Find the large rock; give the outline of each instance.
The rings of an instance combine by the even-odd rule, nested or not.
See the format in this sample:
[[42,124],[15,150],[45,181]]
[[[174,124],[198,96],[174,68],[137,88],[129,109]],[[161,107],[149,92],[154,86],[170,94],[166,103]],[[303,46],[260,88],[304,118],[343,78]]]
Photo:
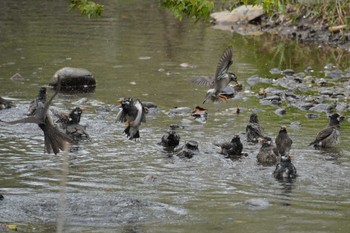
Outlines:
[[57,86],[58,77],[60,77],[61,81],[61,89],[62,91],[73,92],[90,92],[94,90],[96,86],[96,81],[92,74],[92,73],[87,70],[82,68],[64,67],[57,71],[54,75],[51,82],[50,81],[49,85],[55,87]]
[[245,6],[243,5],[237,8],[236,8],[230,12],[228,11],[216,12],[211,14],[211,17],[215,19],[215,23],[218,24],[230,24],[243,23],[247,23],[263,15],[264,14],[262,6],[254,5],[249,5]]

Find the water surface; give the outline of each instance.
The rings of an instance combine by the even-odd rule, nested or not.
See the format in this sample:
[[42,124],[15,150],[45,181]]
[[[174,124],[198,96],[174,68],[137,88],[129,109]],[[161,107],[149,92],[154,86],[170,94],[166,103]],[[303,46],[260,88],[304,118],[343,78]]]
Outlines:
[[[0,111],[1,119],[18,119],[26,113],[29,103],[37,94],[40,86],[47,85],[56,71],[65,66],[86,68],[93,73],[97,81],[97,87],[94,93],[82,95],[60,95],[54,100],[53,107],[66,112],[76,106],[85,107],[81,123],[87,125],[92,138],[90,142],[81,143],[77,151],[69,153],[69,171],[65,190],[61,186],[63,155],[44,154],[42,131],[35,125],[0,125],[0,193],[6,197],[0,204],[0,223],[16,223],[21,232],[54,232],[58,216],[63,211],[65,217],[64,232],[281,232],[345,232],[349,229],[350,205],[350,171],[349,122],[344,122],[341,129],[341,142],[333,151],[323,152],[306,147],[327,123],[326,114],[322,112],[320,119],[305,119],[305,112],[288,107],[286,116],[281,117],[273,113],[274,107],[261,105],[253,92],[243,92],[235,99],[220,105],[204,104],[210,114],[206,124],[194,121],[189,115],[169,116],[168,111],[177,105],[192,108],[201,104],[207,88],[194,85],[190,78],[213,75],[220,56],[227,46],[233,46],[234,62],[231,68],[247,89],[246,79],[255,74],[270,78],[269,70],[274,67],[282,69],[291,68],[299,72],[311,65],[316,72],[323,70],[324,65],[332,63],[344,70],[348,65],[346,52],[288,43],[272,37],[242,37],[227,31],[213,30],[209,24],[200,22],[195,24],[189,20],[179,21],[152,1],[107,1],[104,17],[97,19],[88,19],[68,10],[66,1],[6,1],[0,1],[0,95],[16,102],[16,108]],[[279,182],[272,177],[273,167],[257,166],[256,157],[259,145],[247,145],[243,133],[250,113],[258,110],[260,120],[268,134],[274,137],[281,125],[286,125],[293,140],[293,162],[300,174],[293,183]],[[128,141],[122,134],[124,126],[115,123],[117,98],[130,96],[157,103],[160,112],[147,116],[147,122],[141,126],[141,142]],[[201,153],[190,160],[169,156],[157,144],[170,125],[181,123],[192,127],[179,130],[182,142],[193,139],[199,142]],[[212,143],[230,140],[234,133],[240,133],[248,156],[236,161],[227,160]],[[25,80],[16,82],[9,78],[19,72]],[[300,127],[292,128],[290,122],[300,122]],[[241,115],[234,114],[236,106],[241,108]],[[61,190],[67,192],[62,199]]]

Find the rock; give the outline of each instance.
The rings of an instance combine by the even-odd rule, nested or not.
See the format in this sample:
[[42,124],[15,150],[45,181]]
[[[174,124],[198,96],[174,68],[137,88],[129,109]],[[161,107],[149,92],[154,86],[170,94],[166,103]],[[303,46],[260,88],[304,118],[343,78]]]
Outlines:
[[215,23],[218,24],[233,24],[241,22],[249,22],[263,15],[264,14],[262,6],[254,5],[249,5],[245,6],[243,5],[237,8],[236,8],[232,11],[231,12],[227,11],[216,12],[211,14],[211,17],[215,19]]
[[286,114],[286,110],[283,108],[278,108],[280,109],[276,109],[274,112],[275,114],[281,116]]
[[19,73],[17,73],[13,75],[10,79],[13,81],[21,82],[25,80],[24,79]]
[[64,92],[93,92],[96,86],[96,81],[92,74],[92,73],[87,70],[82,68],[64,67],[56,72],[53,77],[52,80],[49,84],[51,86],[56,87],[58,78],[59,76],[61,79],[61,90]]
[[250,209],[255,210],[265,209],[269,207],[270,206],[269,202],[265,199],[261,198],[251,198],[253,199],[249,199],[245,201],[246,206]]

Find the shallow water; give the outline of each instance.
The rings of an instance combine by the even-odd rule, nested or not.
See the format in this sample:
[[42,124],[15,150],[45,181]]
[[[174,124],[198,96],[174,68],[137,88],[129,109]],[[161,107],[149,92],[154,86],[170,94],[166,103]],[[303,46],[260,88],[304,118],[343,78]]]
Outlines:
[[[174,106],[193,107],[201,104],[207,88],[192,84],[190,78],[213,75],[220,55],[228,45],[233,45],[234,63],[231,68],[247,88],[246,79],[255,74],[269,78],[268,71],[275,66],[281,69],[291,68],[299,72],[310,66],[320,72],[327,63],[334,63],[344,70],[349,65],[346,53],[281,41],[270,37],[251,38],[213,29],[205,23],[179,22],[154,2],[134,1],[107,1],[105,15],[99,19],[87,19],[69,10],[65,1],[0,1],[0,95],[16,102],[16,108],[0,111],[0,118],[6,120],[20,118],[26,113],[29,103],[37,94],[39,87],[48,83],[55,71],[65,66],[82,67],[91,71],[96,77],[97,87],[94,93],[82,95],[60,95],[54,100],[53,107],[67,112],[75,106],[83,107],[82,124],[86,124],[92,140],[79,144],[77,151],[68,154],[69,172],[65,188],[61,187],[63,155],[43,154],[43,132],[35,125],[0,125],[0,192],[6,198],[0,202],[0,223],[15,223],[20,232],[55,232],[58,216],[64,212],[64,232],[281,232],[347,232],[349,228],[350,206],[350,171],[349,122],[343,122],[341,129],[341,141],[334,150],[325,152],[307,148],[308,144],[327,123],[325,112],[318,119],[307,119],[304,111],[287,107],[287,115],[281,117],[274,113],[275,107],[261,105],[253,92],[243,92],[228,103],[217,105],[208,102],[204,106],[209,112],[208,121],[204,124],[193,120],[188,114],[172,116],[168,113]],[[287,125],[288,131],[294,142],[292,147],[293,161],[299,175],[293,183],[279,182],[272,177],[273,167],[257,166],[256,157],[259,146],[246,144],[243,133],[250,113],[257,110],[259,118],[269,136],[276,136],[280,125]],[[157,103],[160,112],[147,115],[147,122],[141,126],[141,142],[128,141],[122,134],[123,126],[115,123],[116,99],[130,96]],[[193,139],[199,142],[200,153],[191,159],[182,159],[165,153],[157,143],[171,124],[182,124],[190,126],[179,130],[182,142]],[[234,133],[240,133],[248,156],[236,161],[226,159],[212,143],[230,140]],[[24,81],[14,81],[9,78],[17,72],[24,76]],[[292,127],[291,122],[300,122],[300,127]],[[234,113],[237,106],[243,111],[238,115]],[[66,192],[62,198],[62,189]]]

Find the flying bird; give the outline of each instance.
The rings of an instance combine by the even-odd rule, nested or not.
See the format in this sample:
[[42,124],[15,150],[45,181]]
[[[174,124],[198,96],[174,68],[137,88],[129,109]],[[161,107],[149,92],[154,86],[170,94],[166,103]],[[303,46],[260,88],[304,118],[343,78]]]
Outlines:
[[233,72],[229,72],[229,67],[233,64],[232,57],[232,48],[228,47],[224,52],[219,61],[214,78],[213,79],[203,78],[199,78],[193,79],[193,82],[200,85],[204,85],[212,87],[212,88],[208,90],[204,98],[203,104],[209,99],[215,102],[223,102],[227,101],[227,97],[223,93],[224,90],[229,84],[232,81],[238,84],[237,77]]
[[123,133],[125,133],[130,140],[140,138],[139,129],[141,122],[146,122],[146,118],[145,114],[146,114],[145,108],[142,103],[139,99],[125,98],[121,99],[117,101],[121,104],[121,109],[118,113],[116,118],[116,122],[126,123],[126,127]]
[[32,101],[28,111],[28,117],[18,120],[8,122],[4,122],[8,124],[29,123],[33,123],[37,124],[44,133],[45,152],[57,154],[61,150],[65,150],[70,147],[71,142],[72,144],[72,139],[63,133],[58,130],[53,124],[51,117],[48,113],[48,110],[51,103],[60,90],[61,86],[61,81],[59,78],[58,85],[56,91],[48,101],[46,101],[46,88],[40,88],[38,96],[34,101]]

